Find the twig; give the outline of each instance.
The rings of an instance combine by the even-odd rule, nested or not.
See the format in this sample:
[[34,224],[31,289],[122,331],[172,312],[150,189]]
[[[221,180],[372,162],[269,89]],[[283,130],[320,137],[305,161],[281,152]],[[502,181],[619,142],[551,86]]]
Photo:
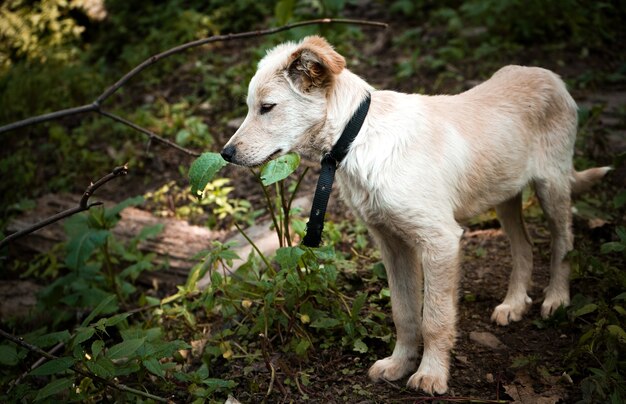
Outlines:
[[116,82],[99,95],[93,103],[77,107],[62,110],[29,118],[0,127],[0,133],[20,128],[31,125],[81,113],[98,111],[102,103],[115,93],[127,82],[146,68],[160,60],[175,54],[180,53],[188,49],[215,42],[236,40],[260,36],[264,36],[308,25],[335,24],[345,24],[370,26],[380,28],[386,28],[387,24],[379,22],[375,22],[363,20],[339,19],[324,18],[322,19],[311,20],[290,24],[275,28],[233,34],[217,35],[183,44],[152,56],[145,60],[123,76]]
[[[35,363],[31,365],[29,369],[16,379],[12,382],[11,382],[7,393],[10,393],[12,389],[16,386],[32,371],[40,366],[46,362],[47,358],[42,356],[42,357],[38,359]],[[62,342],[60,342],[52,348],[47,354],[53,355],[63,347],[66,345]]]
[[100,104],[114,93],[129,80],[143,70],[153,64],[162,59],[181,52],[191,48],[214,42],[227,41],[268,35],[273,34],[303,26],[311,25],[330,24],[334,23],[339,24],[364,25],[382,28],[386,28],[387,24],[379,22],[375,22],[362,20],[324,18],[320,19],[304,21],[270,29],[223,35],[218,35],[190,42],[180,45],[148,58],[121,78],[96,99],[95,103]]
[[29,118],[9,124],[0,127],[0,133],[39,123],[82,113],[96,111],[99,106],[93,103],[91,104],[87,104],[82,106],[65,109]]
[[162,137],[149,130],[142,127],[117,115],[101,109],[98,109],[97,112],[102,115],[125,125],[129,127],[145,134],[149,137],[149,142],[155,140],[162,143],[174,148],[188,155],[196,157],[200,156],[200,153],[185,148],[179,145],[172,141]]
[[258,247],[243,230],[235,221],[234,224],[237,229],[240,233],[246,240],[255,250],[259,255],[260,257],[264,262],[269,271],[271,271],[274,276],[275,272],[273,268],[267,258],[263,253]]
[[88,186],[81,199],[78,206],[66,210],[43,220],[27,228],[11,234],[0,241],[0,248],[20,237],[24,236],[50,224],[75,214],[89,209],[94,206],[101,205],[102,202],[89,203],[89,199],[98,188],[113,179],[128,173],[127,165],[114,168],[113,171]]
[[[112,388],[147,398],[160,402],[168,402],[168,400],[164,398],[139,390],[127,386],[123,384],[108,380],[96,375],[89,371],[84,370],[73,364],[69,369],[81,375],[103,383]],[[27,342],[20,338],[17,337],[0,329],[0,336],[1,336],[33,352],[50,360],[59,358],[45,351],[44,351],[38,347]]]

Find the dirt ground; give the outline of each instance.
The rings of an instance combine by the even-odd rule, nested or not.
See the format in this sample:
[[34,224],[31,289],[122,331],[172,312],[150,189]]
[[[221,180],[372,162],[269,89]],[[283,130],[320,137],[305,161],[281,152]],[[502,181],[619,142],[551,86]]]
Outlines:
[[[464,255],[459,303],[458,336],[452,359],[449,391],[445,396],[433,397],[404,388],[409,376],[396,382],[372,383],[367,377],[367,371],[373,360],[391,354],[386,348],[376,348],[366,357],[337,350],[315,351],[307,363],[299,363],[297,359],[277,356],[272,360],[278,367],[271,395],[266,398],[270,377],[269,373],[260,362],[254,372],[245,377],[235,369],[228,375],[247,387],[235,391],[234,396],[242,402],[388,403],[393,402],[497,402],[540,403],[574,402],[580,396],[568,374],[564,373],[564,355],[574,344],[579,335],[551,327],[541,328],[539,311],[543,289],[548,280],[547,231],[541,226],[531,224],[528,229],[535,240],[533,285],[529,292],[533,300],[532,308],[525,318],[506,327],[497,326],[489,320],[494,307],[500,303],[505,294],[511,262],[508,240],[500,228],[467,229],[462,240]],[[305,369],[310,376],[310,384],[296,388],[279,385]],[[250,391],[249,385],[259,386],[256,392]]]

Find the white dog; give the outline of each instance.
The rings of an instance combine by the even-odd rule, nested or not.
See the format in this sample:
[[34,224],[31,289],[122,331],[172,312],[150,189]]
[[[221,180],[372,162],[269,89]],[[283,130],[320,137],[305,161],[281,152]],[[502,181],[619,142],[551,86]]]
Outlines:
[[501,325],[520,320],[532,302],[527,294],[532,272],[532,247],[522,217],[522,189],[533,183],[551,230],[552,244],[550,280],[540,312],[545,318],[561,305],[569,305],[569,266],[564,257],[572,248],[570,194],[588,188],[608,171],[608,167],[575,172],[572,161],[577,125],[577,106],[559,77],[548,70],[532,67],[506,66],[487,81],[459,95],[427,96],[376,90],[345,68],[345,60],[322,38],[313,35],[297,43],[285,43],[274,48],[261,60],[248,88],[248,116],[221,153],[226,160],[244,166],[256,166],[291,150],[316,159],[330,151],[361,102],[371,93],[371,104],[362,128],[336,172],[343,199],[366,224],[380,247],[388,275],[397,342],[391,356],[377,361],[368,372],[373,380],[401,378],[416,368],[420,339],[425,347],[418,370],[408,379],[408,387],[442,394],[448,389],[449,359],[456,335],[457,300],[459,277],[459,242],[463,232],[458,223],[493,206],[511,243],[513,266],[506,298],[494,311],[491,319]]

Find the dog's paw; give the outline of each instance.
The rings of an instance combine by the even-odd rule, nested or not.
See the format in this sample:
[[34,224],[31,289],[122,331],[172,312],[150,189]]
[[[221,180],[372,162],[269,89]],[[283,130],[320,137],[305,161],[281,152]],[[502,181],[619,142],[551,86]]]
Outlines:
[[396,357],[391,356],[377,361],[370,368],[368,372],[369,378],[373,381],[379,381],[383,379],[391,381],[398,380],[413,370],[415,365],[414,360],[401,359]]
[[541,316],[545,319],[549,317],[561,306],[567,307],[570,303],[569,293],[565,292],[552,292],[551,290],[547,290],[545,298],[541,308]]
[[495,308],[490,320],[495,322],[499,325],[505,326],[514,321],[519,321],[528,310],[532,303],[532,299],[526,295],[523,298],[511,301],[506,300]]
[[410,377],[407,383],[407,387],[416,390],[420,389],[429,394],[433,395],[434,393],[443,394],[448,390],[447,382],[448,378],[448,371],[443,367],[439,366],[425,365],[423,361],[417,372]]

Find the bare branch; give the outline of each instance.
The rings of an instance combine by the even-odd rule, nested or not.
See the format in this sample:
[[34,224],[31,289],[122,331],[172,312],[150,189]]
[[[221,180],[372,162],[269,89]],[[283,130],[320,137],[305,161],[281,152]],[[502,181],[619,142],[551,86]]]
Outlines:
[[125,75],[98,97],[95,102],[97,105],[101,103],[113,94],[130,79],[149,66],[160,60],[188,49],[214,42],[227,41],[269,35],[303,26],[311,25],[330,24],[334,23],[339,24],[364,25],[382,28],[386,28],[387,24],[379,22],[375,22],[363,20],[341,19],[335,19],[326,18],[322,19],[311,20],[290,24],[275,28],[241,33],[218,35],[190,42],[180,45],[148,58]]
[[0,127],[0,133],[1,133],[28,126],[43,122],[45,122],[60,118],[78,114],[88,112],[92,112],[97,110],[98,106],[94,103],[76,107],[57,111],[29,118],[19,121]]
[[0,248],[14,240],[28,234],[57,221],[78,213],[89,209],[94,206],[103,204],[100,202],[89,203],[89,199],[97,189],[106,183],[117,177],[128,174],[128,169],[126,165],[114,168],[112,172],[106,175],[88,186],[84,193],[78,206],[66,210],[43,220],[27,228],[14,233],[4,238],[0,243]]
[[104,110],[99,109],[98,111],[100,114],[116,121],[132,128],[147,135],[150,141],[154,140],[172,147],[188,155],[196,157],[200,156],[200,153],[183,147],[179,145],[174,142],[159,136],[153,132],[138,125],[119,116]]
[[[79,367],[75,364],[70,367],[71,370],[83,376],[91,378],[119,391],[123,391],[143,397],[152,399],[159,402],[168,402],[167,399],[139,390],[127,386],[123,384],[108,380],[83,369]],[[27,342],[22,338],[17,337],[0,329],[0,336],[1,336],[28,350],[37,354],[50,360],[59,358],[43,350],[38,347]]]
[[[80,113],[100,111],[101,104],[118,90],[129,80],[151,65],[160,60],[175,54],[180,53],[188,49],[215,42],[235,40],[268,35],[308,25],[335,24],[344,24],[370,26],[380,28],[386,28],[387,24],[383,23],[363,20],[341,19],[335,19],[325,18],[320,19],[304,21],[270,29],[223,35],[218,35],[186,43],[175,47],[150,57],[120,78],[117,82],[108,88],[91,104],[81,106],[58,111],[26,119],[6,125],[0,127],[0,133],[1,133],[39,123],[44,122]],[[156,139],[171,146],[173,142],[168,142],[158,136],[148,134],[152,139]],[[147,134],[147,130],[135,125],[135,129]],[[103,113],[106,116],[113,119],[113,117]],[[188,151],[178,149],[187,153]]]

